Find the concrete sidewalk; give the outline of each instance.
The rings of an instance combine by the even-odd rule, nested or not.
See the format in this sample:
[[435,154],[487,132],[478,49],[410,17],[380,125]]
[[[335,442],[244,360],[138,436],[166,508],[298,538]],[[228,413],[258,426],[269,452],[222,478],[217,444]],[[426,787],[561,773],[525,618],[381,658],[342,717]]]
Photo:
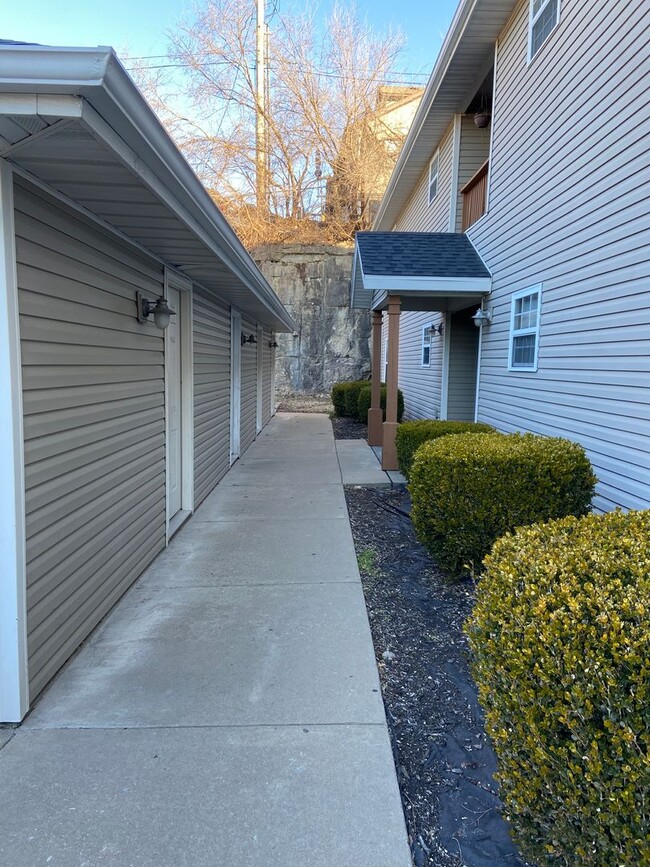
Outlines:
[[275,419],[52,684],[25,723],[0,752],[0,863],[15,867],[121,865],[171,867],[409,867],[411,862],[371,641],[330,422],[325,415],[286,415]]

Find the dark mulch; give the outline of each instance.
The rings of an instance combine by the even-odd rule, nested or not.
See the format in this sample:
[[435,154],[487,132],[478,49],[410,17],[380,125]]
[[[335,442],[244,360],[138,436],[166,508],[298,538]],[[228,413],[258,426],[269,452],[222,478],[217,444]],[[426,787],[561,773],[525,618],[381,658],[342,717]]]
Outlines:
[[335,439],[367,439],[367,424],[362,423],[353,419],[342,417],[332,417],[331,420]]
[[461,628],[474,602],[471,581],[449,582],[438,570],[415,538],[408,512],[411,506],[405,488],[388,489],[348,487],[346,497],[362,578],[413,857],[416,867],[489,867],[523,865],[510,838],[492,775],[497,761],[484,732],[482,716],[469,670],[467,644]]

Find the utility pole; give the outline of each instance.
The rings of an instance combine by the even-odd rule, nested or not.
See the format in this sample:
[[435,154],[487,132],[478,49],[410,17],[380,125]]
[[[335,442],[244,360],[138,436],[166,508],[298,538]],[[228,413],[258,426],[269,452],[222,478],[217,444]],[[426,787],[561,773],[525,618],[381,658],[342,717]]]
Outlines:
[[265,0],[257,0],[256,53],[256,97],[257,101],[256,118],[256,203],[259,214],[267,217],[269,204],[268,199],[268,191],[266,127],[265,111],[266,107],[266,40],[265,15]]

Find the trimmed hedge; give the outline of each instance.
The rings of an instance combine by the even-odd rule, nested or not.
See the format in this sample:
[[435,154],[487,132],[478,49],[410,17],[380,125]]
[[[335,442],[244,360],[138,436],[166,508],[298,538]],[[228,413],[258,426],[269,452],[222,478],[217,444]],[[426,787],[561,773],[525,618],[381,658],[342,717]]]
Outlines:
[[[356,418],[363,423],[367,423],[368,419],[368,414],[371,404],[371,387],[366,383],[364,388],[359,391],[357,402],[357,407]],[[404,397],[401,389],[398,389],[397,408],[397,421],[400,423],[404,412]],[[383,421],[386,417],[386,411],[387,389],[386,385],[382,384],[380,392],[380,405],[383,412]]]
[[408,479],[415,452],[422,443],[450,434],[466,433],[482,433],[495,432],[494,428],[487,424],[470,422],[424,419],[425,420],[408,421],[402,424],[397,431],[396,444],[398,462],[401,473]]
[[358,393],[361,388],[368,385],[367,379],[362,381],[342,382],[334,384],[331,390],[331,397],[334,408],[334,411],[337,416],[344,416],[356,418]]
[[501,793],[515,837],[526,859],[540,865],[639,867],[650,862],[650,511],[564,519],[520,529],[496,542],[478,587],[476,607],[465,628],[474,654],[473,668],[490,735],[498,757]]
[[411,468],[409,487],[412,498],[412,518],[418,537],[441,567],[452,575],[478,568],[496,539],[516,527],[570,515],[585,515],[589,509],[596,480],[582,446],[564,439],[543,437],[530,434],[466,433],[446,436],[423,444],[417,451]]

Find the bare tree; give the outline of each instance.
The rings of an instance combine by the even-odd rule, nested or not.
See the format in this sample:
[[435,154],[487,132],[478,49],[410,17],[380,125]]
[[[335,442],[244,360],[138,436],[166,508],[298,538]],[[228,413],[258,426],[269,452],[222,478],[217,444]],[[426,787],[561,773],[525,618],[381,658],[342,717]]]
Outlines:
[[377,34],[349,7],[335,7],[328,21],[319,28],[313,12],[277,15],[273,19],[268,42],[268,96],[264,110],[269,198],[266,214],[256,208],[255,118],[258,107],[255,82],[255,9],[252,0],[210,0],[170,36],[169,61],[156,68],[139,64],[131,71],[192,165],[248,245],[296,237],[297,226],[302,236],[348,239],[354,229],[369,224],[369,199],[380,175],[387,178],[397,150],[386,142],[396,135],[381,133],[381,92],[387,81],[393,79],[404,37],[399,33]]

